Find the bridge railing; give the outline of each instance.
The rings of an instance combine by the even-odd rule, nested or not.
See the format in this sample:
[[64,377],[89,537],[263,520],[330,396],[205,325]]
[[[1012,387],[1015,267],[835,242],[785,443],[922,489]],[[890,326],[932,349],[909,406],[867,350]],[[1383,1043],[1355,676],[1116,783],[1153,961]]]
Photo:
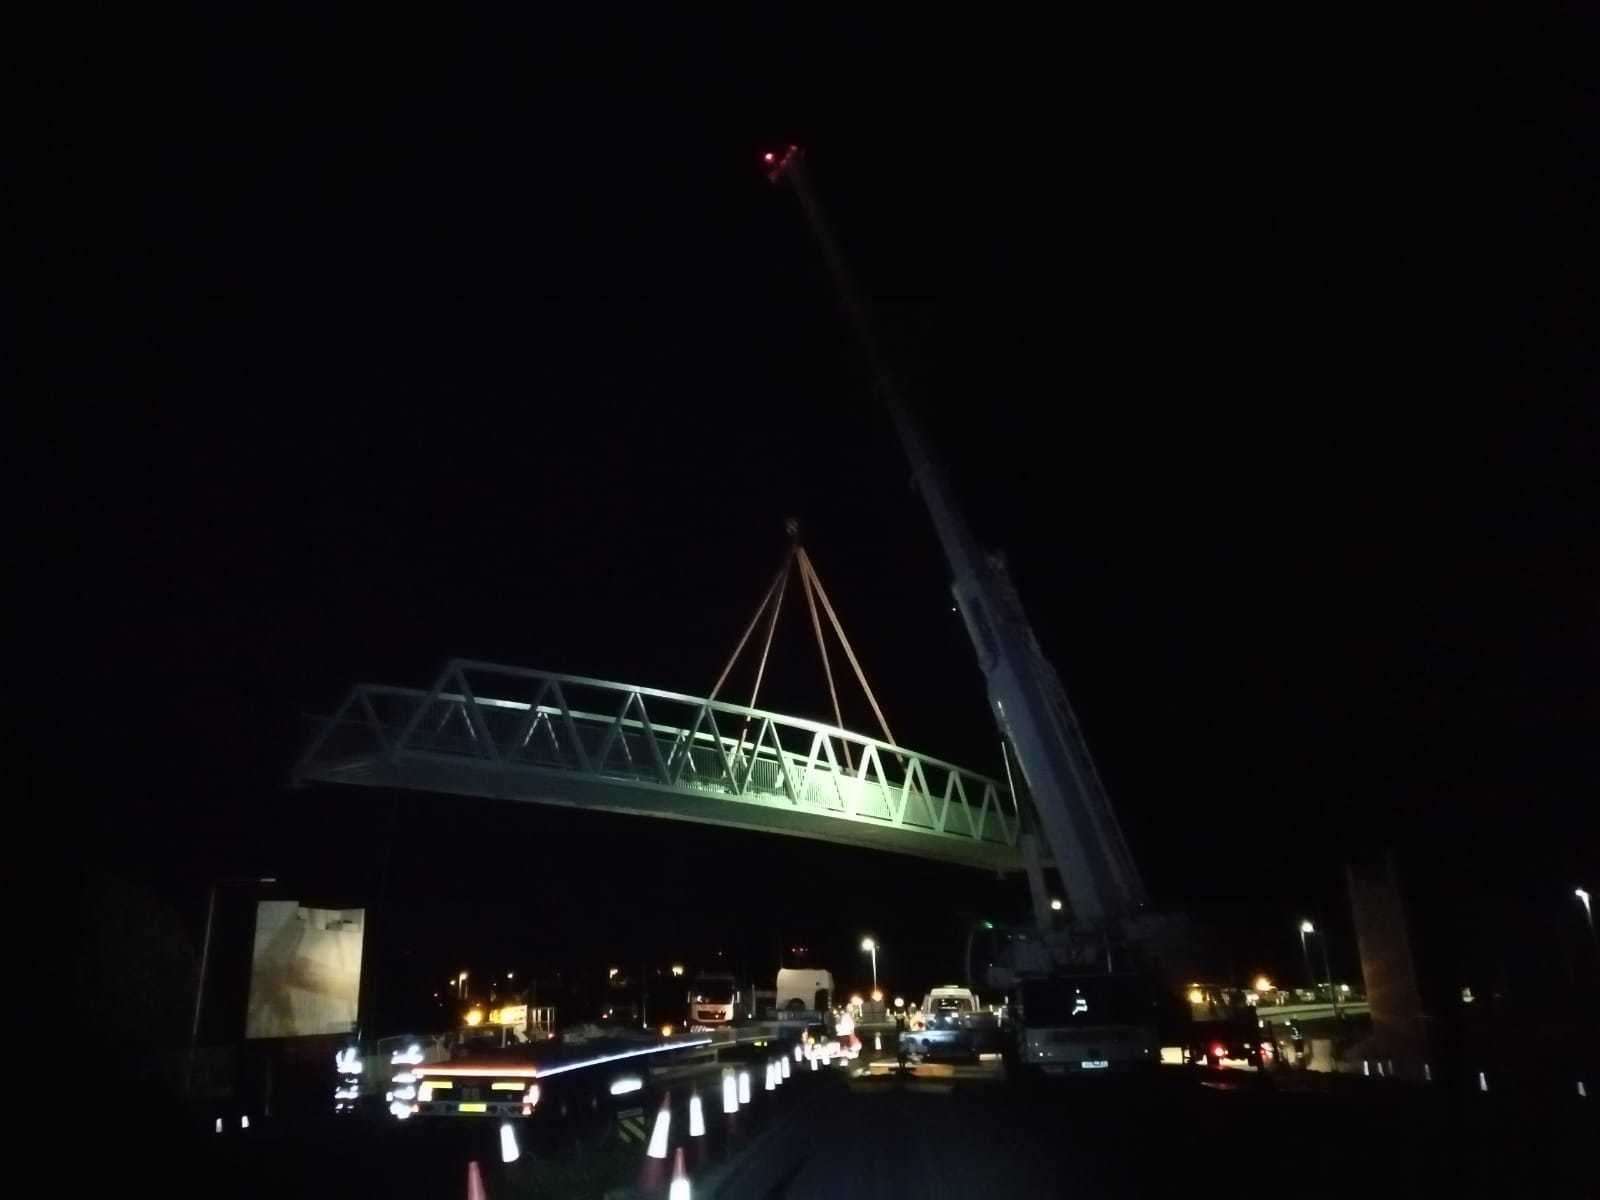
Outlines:
[[301,777],[337,778],[374,761],[468,762],[509,772],[570,773],[739,802],[780,806],[933,835],[1015,847],[1023,825],[1017,798],[1000,782],[930,756],[812,720],[655,689],[469,660],[452,660],[428,691],[362,683],[351,690],[333,716],[321,724],[296,773]]

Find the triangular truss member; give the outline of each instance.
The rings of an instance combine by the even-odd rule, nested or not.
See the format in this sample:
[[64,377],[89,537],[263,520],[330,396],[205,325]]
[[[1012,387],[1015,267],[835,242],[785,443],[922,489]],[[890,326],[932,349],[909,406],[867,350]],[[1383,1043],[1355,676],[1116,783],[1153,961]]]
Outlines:
[[[677,756],[670,774],[671,782],[688,782],[737,788],[732,762],[728,756],[726,742],[717,725],[714,713],[709,703],[701,706],[694,722],[683,742],[683,750]],[[701,749],[699,741],[707,735],[715,754],[715,760],[721,769],[713,778],[706,778],[698,767],[695,753]],[[702,734],[702,726],[709,726],[709,734]],[[694,777],[685,781],[685,775]]]
[[[799,794],[804,802],[828,811],[843,812],[845,808],[845,800],[840,788],[841,771],[833,751],[831,735],[821,730],[816,730],[806,762]],[[813,793],[831,787],[833,793],[832,801],[813,799]],[[818,755],[826,759],[827,767],[822,770]]]
[[856,786],[852,800],[851,814],[868,816],[892,821],[894,817],[894,804],[891,798],[892,793],[887,781],[875,746],[868,744],[863,751],[861,763],[856,773]]
[[[627,774],[636,774],[647,766],[653,768],[659,782],[666,783],[671,779],[641,695],[638,691],[631,691],[626,694],[617,716],[607,729],[595,759],[595,770],[602,772],[610,765],[609,760],[614,748],[620,746]],[[646,765],[635,759],[635,747],[641,740],[648,749],[650,759]],[[639,732],[631,734],[628,728],[629,712],[637,709]]]

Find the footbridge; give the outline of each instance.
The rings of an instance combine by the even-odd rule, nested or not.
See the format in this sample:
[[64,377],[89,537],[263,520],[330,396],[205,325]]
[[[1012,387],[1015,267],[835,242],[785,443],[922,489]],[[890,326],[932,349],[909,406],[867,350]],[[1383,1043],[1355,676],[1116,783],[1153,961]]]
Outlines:
[[364,683],[352,688],[331,716],[318,720],[312,740],[293,771],[296,782],[414,790],[607,811],[746,829],[895,852],[1002,872],[1021,870],[1020,835],[1034,824],[1027,805],[1007,784],[916,751],[816,721],[653,688],[456,658],[426,690]]

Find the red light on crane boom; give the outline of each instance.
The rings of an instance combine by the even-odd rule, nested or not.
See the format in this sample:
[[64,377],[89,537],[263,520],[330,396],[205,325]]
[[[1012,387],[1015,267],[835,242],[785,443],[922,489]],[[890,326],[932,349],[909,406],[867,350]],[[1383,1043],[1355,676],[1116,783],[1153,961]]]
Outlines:
[[792,161],[798,158],[801,152],[797,145],[790,144],[780,153],[768,150],[762,154],[762,161],[766,168],[769,181],[776,182],[790,165]]

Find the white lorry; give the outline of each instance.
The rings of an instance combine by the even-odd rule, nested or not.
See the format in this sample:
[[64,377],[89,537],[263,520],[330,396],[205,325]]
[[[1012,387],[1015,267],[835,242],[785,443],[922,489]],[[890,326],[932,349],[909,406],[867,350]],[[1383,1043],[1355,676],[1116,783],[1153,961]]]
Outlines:
[[781,1019],[787,1015],[805,1013],[828,1014],[833,1006],[834,984],[831,972],[813,968],[780,968],[777,974],[775,1003],[776,1015]]

